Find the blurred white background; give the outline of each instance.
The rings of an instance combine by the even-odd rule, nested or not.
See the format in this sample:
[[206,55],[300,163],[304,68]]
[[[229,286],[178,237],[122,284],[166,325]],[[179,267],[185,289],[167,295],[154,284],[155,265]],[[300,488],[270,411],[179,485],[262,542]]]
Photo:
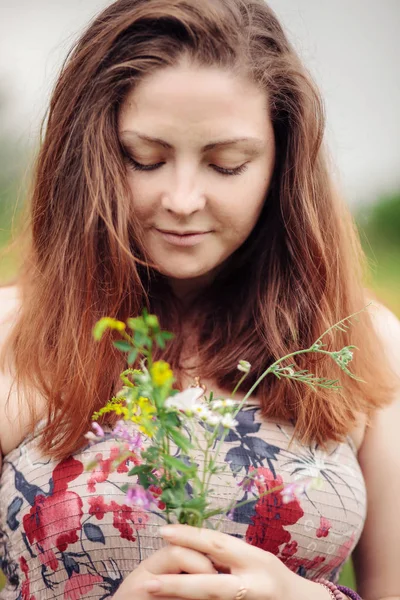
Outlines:
[[[273,0],[269,2],[286,27],[289,36],[322,90],[327,109],[327,140],[337,168],[337,176],[349,203],[356,204],[373,200],[400,187],[400,34],[400,0]],[[103,7],[111,3],[107,0],[0,0],[0,93],[2,133],[12,139],[22,154],[27,147],[37,144],[40,125],[58,71],[71,46],[85,26]]]

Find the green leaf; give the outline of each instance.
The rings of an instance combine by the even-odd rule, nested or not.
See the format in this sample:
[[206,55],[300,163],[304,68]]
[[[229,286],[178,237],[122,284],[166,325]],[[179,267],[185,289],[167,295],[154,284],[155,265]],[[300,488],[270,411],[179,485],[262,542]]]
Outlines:
[[142,317],[138,317],[136,318],[131,318],[127,319],[127,323],[129,328],[136,332],[141,332],[146,333],[148,328],[144,322]]
[[129,365],[132,365],[136,360],[138,355],[138,351],[139,350],[135,349],[128,354],[127,361]]
[[159,322],[157,316],[152,314],[143,314],[143,317],[145,322],[148,327],[152,328],[154,332],[158,332],[160,328]]
[[155,336],[155,340],[160,349],[165,349],[165,342],[163,337],[162,334],[158,334]]
[[166,488],[161,495],[160,499],[169,506],[173,508],[180,507],[183,503],[185,499],[185,494],[184,489],[178,486],[173,487],[175,488]]
[[[159,457],[159,450],[158,448],[154,446],[150,446],[148,449],[143,452],[142,453],[142,457],[149,463],[155,463]],[[150,466],[149,468],[151,469],[154,467]]]
[[169,467],[173,469],[175,469],[182,472],[183,473],[189,473],[194,472],[192,471],[196,469],[196,465],[189,465],[189,466],[179,459],[168,455],[164,455],[163,459],[165,464]]
[[160,333],[166,342],[167,341],[170,340],[174,338],[174,334],[170,332],[164,331]]
[[190,500],[186,501],[183,503],[182,508],[195,510],[200,512],[204,511],[204,510],[206,506],[206,501],[204,497],[202,496],[198,496],[200,497],[191,498]]
[[128,474],[128,476],[130,476],[139,475],[145,467],[141,466],[136,466],[130,470]]
[[124,352],[128,352],[130,351],[132,347],[130,343],[128,341],[122,340],[118,340],[113,342],[114,347]]
[[134,342],[136,346],[150,346],[151,344],[151,340],[149,336],[145,333],[140,331],[135,331],[134,334]]
[[183,452],[187,453],[190,449],[194,448],[194,447],[191,441],[178,430],[176,428],[172,429],[169,429],[168,432],[169,435],[173,441]]
[[138,476],[139,482],[146,490],[151,484],[152,486],[152,481],[150,481],[148,474],[144,473],[139,473]]
[[[165,414],[164,414],[162,418],[163,425],[164,425],[166,429],[169,434],[171,430],[175,430],[176,428],[180,426],[180,422],[179,418],[177,414],[173,412],[169,412]],[[164,434],[164,430],[162,430],[163,435]]]

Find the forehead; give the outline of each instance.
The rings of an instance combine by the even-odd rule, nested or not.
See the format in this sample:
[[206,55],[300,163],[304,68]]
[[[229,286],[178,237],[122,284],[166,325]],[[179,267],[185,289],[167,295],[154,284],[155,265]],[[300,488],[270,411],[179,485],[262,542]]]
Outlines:
[[137,130],[151,136],[168,140],[171,145],[179,144],[184,140],[198,147],[216,139],[227,139],[239,137],[255,137],[264,140],[271,136],[272,128],[269,115],[267,95],[251,82],[215,67],[211,68],[183,66],[161,69],[147,77],[129,92],[123,103],[119,117],[119,131]]

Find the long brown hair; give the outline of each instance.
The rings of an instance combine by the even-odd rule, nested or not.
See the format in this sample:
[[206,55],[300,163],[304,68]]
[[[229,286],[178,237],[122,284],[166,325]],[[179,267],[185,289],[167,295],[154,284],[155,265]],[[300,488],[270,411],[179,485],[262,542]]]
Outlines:
[[[248,385],[276,358],[310,345],[331,325],[366,305],[363,283],[363,256],[350,214],[331,184],[327,158],[323,147],[324,113],[320,95],[287,39],[273,11],[260,0],[116,0],[92,22],[67,59],[52,95],[44,139],[38,156],[29,207],[28,246],[18,280],[22,303],[19,316],[7,345],[15,365],[18,387],[30,399],[33,389],[47,400],[48,422],[41,440],[42,450],[55,457],[64,457],[79,448],[92,416],[120,387],[119,373],[124,369],[123,357],[110,343],[111,335],[96,343],[91,334],[94,323],[105,314],[122,320],[140,313],[144,306],[159,315],[163,327],[178,334],[163,356],[180,372],[180,308],[166,282],[149,266],[141,243],[139,224],[132,212],[117,125],[119,107],[128,91],[150,72],[177,64],[184,54],[198,66],[218,66],[249,78],[267,92],[276,141],[276,167],[260,219],[250,236],[215,281],[191,307],[199,334],[198,347],[198,371],[228,391],[237,380],[237,359],[244,358],[253,365]],[[344,375],[331,359],[312,354],[298,357],[297,367],[342,382],[342,391],[313,390],[301,384],[266,377],[258,391],[264,416],[294,421],[299,438],[322,443],[340,439],[352,429],[359,415],[390,400],[387,367],[367,311],[350,330],[333,330],[325,340],[328,349],[339,349],[351,343],[359,347],[351,367],[366,383],[360,383]]]

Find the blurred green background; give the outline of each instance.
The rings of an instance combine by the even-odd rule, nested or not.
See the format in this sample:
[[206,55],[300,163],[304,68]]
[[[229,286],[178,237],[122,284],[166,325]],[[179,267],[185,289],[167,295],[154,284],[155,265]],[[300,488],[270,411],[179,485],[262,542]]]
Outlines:
[[[354,215],[359,228],[362,243],[368,259],[372,287],[381,301],[400,317],[400,192],[381,198],[377,198],[375,203],[363,206],[354,211]],[[27,178],[24,174],[23,160],[17,160],[8,149],[9,146],[5,140],[0,140],[0,253],[5,248],[12,238],[12,231],[15,227],[25,194],[23,181]],[[0,282],[5,282],[16,273],[18,262],[18,248],[14,248],[10,253],[0,255]],[[341,577],[341,582],[354,588],[355,584],[351,563],[347,563]],[[4,583],[4,577],[0,571],[0,591]]]

